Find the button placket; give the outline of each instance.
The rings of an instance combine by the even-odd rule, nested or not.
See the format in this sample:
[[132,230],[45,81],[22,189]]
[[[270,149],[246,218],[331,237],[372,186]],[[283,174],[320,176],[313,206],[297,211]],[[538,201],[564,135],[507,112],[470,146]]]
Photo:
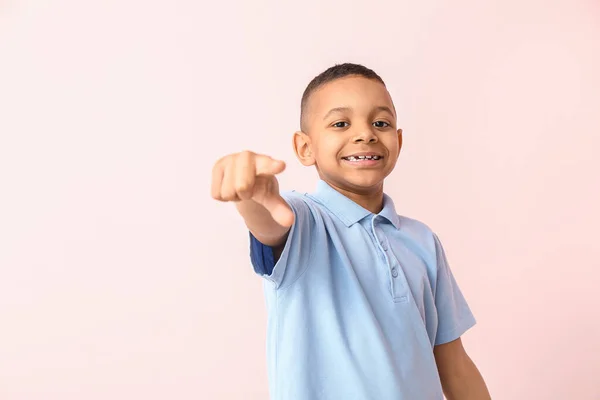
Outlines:
[[407,301],[406,288],[406,283],[404,279],[402,279],[399,263],[395,255],[391,250],[387,239],[381,228],[376,229],[375,224],[376,218],[379,216],[374,216],[371,222],[372,233],[377,244],[381,251],[380,255],[385,264],[391,296],[395,302],[403,302]]
[[376,215],[371,218],[371,233],[374,239],[374,243],[379,249],[378,253],[381,259],[385,265],[386,271],[389,271],[390,259],[387,253],[388,248],[385,242],[385,236],[382,240],[383,235],[379,233],[375,226],[376,219],[380,216]]
[[383,250],[387,252],[388,248],[385,238],[384,239],[380,239],[380,244]]
[[[389,244],[386,237],[382,234],[381,235],[377,237],[380,237],[379,242],[381,246],[381,247],[385,253],[386,258],[388,261],[389,273],[393,279],[398,277],[398,270],[397,266],[393,266],[395,259],[395,258],[389,251]],[[392,284],[393,286],[393,282],[391,282]]]
[[389,251],[387,254],[390,260],[391,268],[390,270],[391,276],[392,295],[395,302],[404,302],[408,301],[408,283],[401,268],[400,264],[395,255],[393,251]]

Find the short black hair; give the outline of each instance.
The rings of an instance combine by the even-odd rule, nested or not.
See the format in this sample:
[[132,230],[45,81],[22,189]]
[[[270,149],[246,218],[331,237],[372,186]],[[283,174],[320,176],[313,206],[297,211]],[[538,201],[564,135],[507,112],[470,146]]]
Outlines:
[[369,79],[375,80],[386,86],[382,78],[374,71],[360,64],[348,63],[344,63],[342,64],[337,64],[329,68],[312,79],[304,91],[301,102],[301,111],[300,120],[301,130],[304,131],[304,117],[306,108],[310,97],[312,93],[324,85],[335,80],[354,75],[363,77]]

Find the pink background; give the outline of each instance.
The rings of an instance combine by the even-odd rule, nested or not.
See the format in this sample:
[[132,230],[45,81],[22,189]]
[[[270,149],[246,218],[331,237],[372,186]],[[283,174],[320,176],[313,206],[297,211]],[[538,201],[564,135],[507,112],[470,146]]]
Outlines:
[[291,135],[297,127],[301,92],[312,77],[335,62],[357,61],[375,69],[388,83],[405,130],[405,145],[398,167],[386,184],[401,213],[427,222],[442,238],[455,273],[480,323],[463,338],[496,399],[600,400],[599,226],[600,68],[600,4],[596,1],[321,1],[214,1],[4,1],[0,5],[0,400],[191,399],[266,399],[265,312],[261,283],[250,271],[246,232],[232,205],[215,203],[208,194],[212,162],[226,153],[249,149],[287,160],[289,168],[281,177],[282,188],[313,189],[316,173],[300,166],[292,154]]

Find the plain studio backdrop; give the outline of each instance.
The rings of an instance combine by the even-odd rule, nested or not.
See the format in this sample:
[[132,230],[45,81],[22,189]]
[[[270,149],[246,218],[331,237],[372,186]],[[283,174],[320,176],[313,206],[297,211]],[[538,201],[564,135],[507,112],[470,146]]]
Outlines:
[[313,190],[317,173],[296,162],[290,137],[298,125],[300,95],[311,78],[335,63],[360,62],[376,70],[388,82],[406,136],[398,167],[385,185],[401,214],[423,220],[440,235],[457,278],[479,322],[463,339],[483,374],[495,399],[600,400],[600,323],[598,291],[600,276],[600,192],[598,150],[600,141],[600,4],[595,0],[431,1],[147,1],[3,0],[0,11],[0,400],[198,399],[267,399],[265,350],[266,315],[261,280],[254,275],[249,262],[247,233],[233,206],[212,201],[209,192],[212,163],[227,153],[249,149],[285,160],[289,166],[281,176],[282,189]]

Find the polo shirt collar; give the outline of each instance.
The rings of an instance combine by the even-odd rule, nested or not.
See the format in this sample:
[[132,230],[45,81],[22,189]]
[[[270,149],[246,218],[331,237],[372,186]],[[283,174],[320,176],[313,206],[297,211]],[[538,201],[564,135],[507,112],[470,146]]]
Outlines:
[[[326,207],[348,227],[368,216],[374,214],[367,210],[336,190],[323,180],[319,179],[316,189],[312,196]],[[399,229],[399,218],[396,212],[394,202],[389,196],[384,193],[383,198],[383,209],[378,215],[383,217],[393,224],[396,229]]]

